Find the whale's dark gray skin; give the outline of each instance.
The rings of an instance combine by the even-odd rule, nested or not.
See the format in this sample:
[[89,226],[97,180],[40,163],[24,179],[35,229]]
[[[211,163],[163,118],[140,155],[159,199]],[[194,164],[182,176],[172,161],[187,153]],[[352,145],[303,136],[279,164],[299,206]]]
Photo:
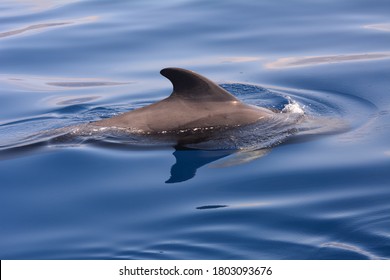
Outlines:
[[153,104],[107,119],[91,123],[93,126],[122,128],[127,129],[134,133],[175,135],[180,143],[181,138],[188,137],[188,131],[191,135],[191,141],[196,141],[196,137],[197,131],[204,136],[204,129],[215,130],[219,128],[223,129],[237,127],[250,124],[268,119],[275,113],[267,109],[245,104],[240,101],[215,83],[204,77],[194,72],[179,68],[164,68],[160,73],[171,81],[173,85],[173,91],[169,97]]

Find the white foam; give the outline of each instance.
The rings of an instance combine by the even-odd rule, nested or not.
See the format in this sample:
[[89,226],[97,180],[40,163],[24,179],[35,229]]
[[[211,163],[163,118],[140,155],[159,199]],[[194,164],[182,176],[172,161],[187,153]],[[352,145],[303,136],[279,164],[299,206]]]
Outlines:
[[293,100],[289,99],[289,103],[285,105],[283,109],[282,108],[282,113],[290,113],[299,114],[303,114],[305,113],[302,106]]

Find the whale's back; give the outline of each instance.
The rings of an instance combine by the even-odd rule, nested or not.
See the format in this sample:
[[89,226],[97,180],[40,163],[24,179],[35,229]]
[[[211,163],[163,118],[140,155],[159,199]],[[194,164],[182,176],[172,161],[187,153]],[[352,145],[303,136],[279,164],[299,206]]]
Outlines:
[[179,130],[197,129],[200,128],[231,127],[249,124],[271,116],[273,114],[270,110],[249,105],[244,104],[231,94],[212,81],[200,75],[188,70],[177,68],[166,68],[161,70],[161,74],[169,79],[173,85],[173,91],[169,97],[154,104],[101,121],[95,122],[94,125],[125,128],[146,133],[174,133]]

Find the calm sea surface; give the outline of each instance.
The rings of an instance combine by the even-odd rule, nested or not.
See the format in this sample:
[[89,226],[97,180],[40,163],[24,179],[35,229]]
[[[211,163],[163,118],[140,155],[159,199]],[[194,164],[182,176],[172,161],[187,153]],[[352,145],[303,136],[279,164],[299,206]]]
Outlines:
[[[196,1],[20,0],[2,0],[0,4],[0,259],[390,259],[390,1]],[[172,66],[194,70],[217,82],[247,103],[281,106],[280,97],[298,102],[303,109],[321,119],[338,118],[349,127],[329,134],[300,136],[266,150],[237,153],[225,150],[176,150],[172,147],[151,146],[134,148],[122,143],[56,143],[43,139],[37,144],[23,141],[54,129],[105,118],[158,101],[171,93],[172,85],[158,73],[163,68]]]

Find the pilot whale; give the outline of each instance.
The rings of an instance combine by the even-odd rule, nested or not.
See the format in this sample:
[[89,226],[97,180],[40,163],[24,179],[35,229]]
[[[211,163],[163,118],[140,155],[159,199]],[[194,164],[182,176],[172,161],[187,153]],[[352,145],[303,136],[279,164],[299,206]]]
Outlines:
[[89,124],[95,127],[123,129],[127,130],[132,133],[154,135],[164,135],[175,139],[179,144],[184,143],[201,141],[212,132],[243,126],[267,120],[275,115],[275,112],[268,109],[246,104],[245,104],[221,87],[212,81],[201,75],[189,70],[178,68],[166,68],[161,70],[162,75],[170,80],[173,86],[173,91],[169,97],[150,105],[103,120],[96,121]]
[[282,98],[288,102],[279,111],[246,104],[209,79],[194,72],[179,68],[164,68],[160,73],[171,81],[173,88],[172,93],[166,98],[153,104],[108,118],[86,122],[81,122],[77,124],[35,132],[6,145],[0,145],[0,159],[10,157],[46,147],[86,144],[123,149],[136,149],[154,146],[175,147],[174,155],[176,162],[171,169],[171,176],[165,183],[173,183],[185,181],[194,177],[198,168],[213,163],[212,167],[225,167],[245,163],[264,156],[275,146],[284,142],[292,136],[305,136],[299,141],[306,140],[308,136],[333,133],[348,129],[347,124],[339,119],[316,117],[306,113],[301,106],[287,95]]
[[[178,148],[185,148],[207,150],[257,150],[271,147],[282,142],[290,136],[302,131],[300,124],[305,123],[308,118],[302,110],[298,113],[290,109],[290,101],[279,111],[262,107],[246,104],[208,78],[189,70],[178,68],[166,68],[159,71],[163,76],[170,80],[173,86],[173,91],[168,97],[152,104],[107,118],[102,118],[85,123],[81,123],[37,132],[26,136],[3,147],[8,150],[26,147],[52,145],[76,145],[84,143],[89,143],[97,145],[114,145],[129,148],[155,147],[168,146]],[[306,131],[310,131],[310,128],[302,127]]]

